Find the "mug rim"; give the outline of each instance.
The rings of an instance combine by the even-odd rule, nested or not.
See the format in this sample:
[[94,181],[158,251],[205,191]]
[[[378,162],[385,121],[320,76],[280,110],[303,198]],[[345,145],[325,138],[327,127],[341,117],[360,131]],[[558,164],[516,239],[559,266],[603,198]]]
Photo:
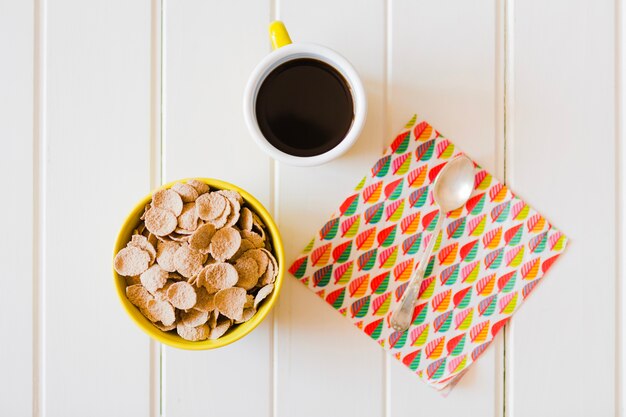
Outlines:
[[[345,153],[354,143],[363,129],[367,112],[367,101],[365,93],[360,77],[352,65],[342,55],[327,47],[310,43],[292,43],[277,49],[264,57],[257,65],[248,80],[244,94],[244,118],[253,139],[262,150],[279,161],[298,166],[312,166],[325,163]],[[257,122],[255,105],[259,88],[269,73],[281,64],[300,58],[310,58],[317,59],[331,66],[341,74],[349,85],[354,105],[354,116],[350,129],[338,145],[319,155],[301,157],[286,153],[273,146],[265,137],[261,131]]]

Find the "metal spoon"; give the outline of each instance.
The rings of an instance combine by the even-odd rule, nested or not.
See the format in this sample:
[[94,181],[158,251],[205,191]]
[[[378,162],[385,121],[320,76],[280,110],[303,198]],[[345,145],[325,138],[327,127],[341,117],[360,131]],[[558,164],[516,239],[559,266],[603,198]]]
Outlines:
[[398,307],[392,314],[390,322],[392,327],[398,331],[404,331],[410,327],[419,289],[435,243],[443,223],[446,214],[464,205],[470,197],[474,188],[474,164],[468,157],[461,155],[448,162],[438,174],[433,184],[433,197],[440,210],[436,226],[418,268],[414,273]]

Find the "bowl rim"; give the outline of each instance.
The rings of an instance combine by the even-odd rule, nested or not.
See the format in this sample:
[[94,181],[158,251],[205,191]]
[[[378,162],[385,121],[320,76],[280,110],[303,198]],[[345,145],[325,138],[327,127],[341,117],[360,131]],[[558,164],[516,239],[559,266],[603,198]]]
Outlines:
[[190,177],[175,180],[164,184],[154,189],[140,200],[127,215],[119,230],[114,244],[112,266],[116,253],[127,244],[134,228],[135,228],[144,209],[152,197],[153,193],[161,189],[170,188],[176,183],[185,182],[191,179],[195,179],[203,182],[213,189],[238,191],[242,196],[244,200],[265,223],[279,266],[278,274],[274,283],[274,289],[269,298],[263,301],[256,313],[249,321],[239,324],[231,331],[216,340],[188,341],[175,334],[164,332],[153,325],[127,298],[125,292],[126,285],[125,278],[117,273],[113,267],[113,281],[119,301],[127,314],[138,327],[149,336],[159,342],[175,348],[190,350],[208,350],[226,346],[245,337],[263,321],[275,305],[282,287],[284,276],[284,249],[281,236],[277,226],[267,209],[251,194],[240,187],[228,182],[212,178],[198,177]]

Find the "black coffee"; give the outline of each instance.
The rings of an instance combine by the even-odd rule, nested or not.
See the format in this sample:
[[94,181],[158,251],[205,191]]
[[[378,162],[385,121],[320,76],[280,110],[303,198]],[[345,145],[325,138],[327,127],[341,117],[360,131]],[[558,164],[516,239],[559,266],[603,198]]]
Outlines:
[[305,157],[318,155],[326,152],[338,145],[346,135],[350,128],[353,120],[353,100],[348,83],[334,68],[319,60],[305,58],[288,61],[278,66],[267,76],[260,87],[256,100],[256,118],[261,131],[265,137],[274,147],[288,154]]

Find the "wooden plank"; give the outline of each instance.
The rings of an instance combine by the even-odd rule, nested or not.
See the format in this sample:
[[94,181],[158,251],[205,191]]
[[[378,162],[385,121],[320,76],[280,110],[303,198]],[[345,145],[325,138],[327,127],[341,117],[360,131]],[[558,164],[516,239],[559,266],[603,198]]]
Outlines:
[[[286,247],[286,258],[293,261],[310,239],[381,154],[386,141],[384,129],[384,67],[385,63],[384,4],[380,1],[319,1],[314,3],[296,0],[284,0],[280,2],[279,16],[286,24],[294,41],[319,43],[336,50],[351,62],[363,79],[368,98],[368,113],[366,126],[358,141],[350,151],[339,159],[319,167],[301,168],[280,164],[278,168],[278,203],[279,221]],[[278,362],[276,388],[278,416],[307,416],[332,415],[357,416],[380,416],[385,410],[384,352],[370,341],[349,322],[291,276],[287,276],[284,290],[277,311],[277,354]]]
[[[249,137],[243,120],[242,105],[243,90],[249,75],[256,64],[267,51],[267,25],[270,7],[267,1],[247,2],[245,6],[234,2],[207,2],[198,0],[187,2],[166,2],[164,33],[164,174],[167,181],[193,176],[218,178],[241,186],[256,196],[266,207],[270,208],[270,159],[259,150]],[[269,415],[271,411],[271,316],[243,340],[215,351],[191,352],[165,348],[164,374],[165,415],[187,417],[213,415]]]
[[[469,3],[464,1],[440,2],[400,0],[391,3],[389,26],[390,44],[389,100],[390,128],[399,129],[415,111],[488,170],[501,177],[501,164],[497,158],[501,137],[498,132],[500,109],[504,100],[498,84],[497,70],[500,64],[499,47],[499,14],[495,2],[484,0]],[[501,415],[500,396],[502,373],[500,366],[502,347],[498,337],[495,342],[479,361],[470,368],[446,399],[405,370],[403,365],[393,359],[391,366],[391,416],[414,416],[417,412],[442,416],[457,416],[461,410],[465,415],[490,416]]]
[[615,43],[615,1],[562,0],[550,2],[532,1],[516,2],[510,21],[511,42],[509,100],[507,126],[507,179],[512,188],[571,238],[570,246],[548,275],[544,282],[512,322],[507,341],[507,378],[507,414],[517,417],[559,415],[577,416],[616,415],[616,389],[615,384],[616,256],[616,220]]
[[0,66],[0,89],[3,98],[0,102],[0,141],[4,148],[0,155],[0,177],[7,179],[4,184],[5,196],[0,213],[5,220],[3,233],[11,239],[0,239],[0,251],[3,261],[3,274],[8,280],[3,287],[3,301],[0,305],[0,332],[6,339],[0,346],[0,409],[7,415],[22,416],[33,415],[33,387],[32,383],[33,365],[33,272],[33,220],[35,213],[33,194],[33,120],[34,104],[33,100],[34,56],[34,2],[9,3],[3,1],[0,7],[3,11],[0,15],[0,54],[8,65]]
[[89,2],[74,0],[46,2],[45,27],[45,135],[45,260],[43,305],[45,349],[42,363],[44,369],[42,414],[52,416],[88,414],[92,416],[129,415],[149,415],[149,399],[149,340],[124,313],[114,292],[111,274],[111,255],[116,234],[128,211],[150,188],[151,11],[149,2],[128,3],[123,1]]

